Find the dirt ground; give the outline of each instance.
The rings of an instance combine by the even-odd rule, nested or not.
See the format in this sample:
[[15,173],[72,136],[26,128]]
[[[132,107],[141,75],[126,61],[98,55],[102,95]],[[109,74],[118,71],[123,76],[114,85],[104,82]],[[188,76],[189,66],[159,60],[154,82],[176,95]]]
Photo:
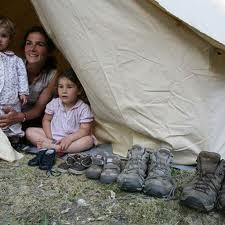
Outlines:
[[179,204],[179,196],[182,188],[182,184],[189,181],[193,175],[193,172],[173,170],[173,175],[177,182],[177,190],[175,200],[168,201],[147,196],[141,193],[128,193],[120,190],[116,184],[111,185],[101,184],[100,182],[87,179],[84,175],[78,176],[67,174],[63,174],[57,177],[53,176],[48,177],[45,171],[41,171],[37,168],[27,167],[27,161],[33,157],[32,155],[26,155],[23,159],[15,163],[11,163],[0,161],[0,225],[76,225],[74,224],[83,225],[145,225],[224,225],[225,221],[224,216],[215,212],[205,213],[201,213],[184,207]]

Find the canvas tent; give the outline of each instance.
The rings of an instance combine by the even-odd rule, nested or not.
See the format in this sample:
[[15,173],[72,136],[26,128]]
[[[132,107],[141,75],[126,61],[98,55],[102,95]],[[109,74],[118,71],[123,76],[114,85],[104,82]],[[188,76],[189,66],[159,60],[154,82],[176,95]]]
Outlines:
[[113,143],[113,151],[122,155],[126,155],[128,149],[134,144],[155,147],[161,142],[168,143],[174,147],[175,163],[190,164],[195,162],[197,154],[203,150],[218,152],[225,158],[225,104],[223,104],[225,95],[225,68],[224,64],[225,56],[224,52],[225,36],[219,24],[225,17],[225,6],[222,0],[199,0],[198,2],[191,0],[185,2],[177,0],[172,1],[166,0],[151,1],[143,0],[100,0],[96,1],[78,0],[31,0],[41,22],[61,51],[77,73],[86,91],[96,118],[97,125],[94,133],[101,141]]

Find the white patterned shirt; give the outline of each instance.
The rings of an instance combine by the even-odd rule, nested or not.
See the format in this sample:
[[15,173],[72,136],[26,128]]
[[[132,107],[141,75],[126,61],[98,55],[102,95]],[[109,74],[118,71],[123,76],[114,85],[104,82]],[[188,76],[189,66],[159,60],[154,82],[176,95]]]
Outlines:
[[15,105],[19,103],[19,96],[22,95],[29,95],[29,91],[27,75],[26,69],[23,60],[10,51],[5,51],[7,52],[0,52],[0,105]]

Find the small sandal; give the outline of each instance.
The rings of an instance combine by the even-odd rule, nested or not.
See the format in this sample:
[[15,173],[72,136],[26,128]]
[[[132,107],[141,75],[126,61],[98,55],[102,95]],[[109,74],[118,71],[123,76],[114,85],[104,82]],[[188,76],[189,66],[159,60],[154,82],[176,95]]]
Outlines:
[[72,156],[68,156],[65,162],[64,162],[59,165],[58,164],[57,171],[58,171],[62,173],[64,173],[68,172],[68,170],[73,164],[75,160]]
[[74,162],[70,166],[68,170],[68,172],[76,175],[81,175],[85,173],[86,169],[90,167],[92,163],[92,160],[90,155],[83,155],[78,153],[72,156],[74,160]]

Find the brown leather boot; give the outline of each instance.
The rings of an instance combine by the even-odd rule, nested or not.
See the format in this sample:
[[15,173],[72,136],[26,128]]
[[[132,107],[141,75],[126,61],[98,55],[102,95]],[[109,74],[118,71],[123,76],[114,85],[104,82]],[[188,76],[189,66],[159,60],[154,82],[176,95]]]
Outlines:
[[220,159],[220,155],[214,152],[210,152],[202,151],[199,155],[197,159],[197,167],[196,174],[192,182],[184,187],[183,190],[180,201],[182,202],[180,203],[189,207],[197,209],[201,211],[209,211],[213,209],[216,205],[218,193],[221,188],[222,182],[224,178],[224,161]]
[[[225,214],[225,180],[224,178],[222,185],[221,190],[219,191],[217,204],[217,208],[218,210],[224,212]],[[224,168],[225,171],[225,160],[222,160]]]

